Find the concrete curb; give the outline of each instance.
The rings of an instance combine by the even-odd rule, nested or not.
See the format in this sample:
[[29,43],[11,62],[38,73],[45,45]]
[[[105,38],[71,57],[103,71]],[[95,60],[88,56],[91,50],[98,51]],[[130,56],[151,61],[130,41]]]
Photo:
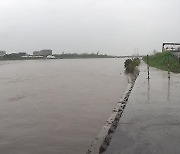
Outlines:
[[87,154],[102,154],[106,151],[108,146],[109,146],[111,139],[117,127],[122,114],[124,110],[130,94],[135,83],[135,81],[139,74],[139,70],[137,69],[135,69],[134,73],[128,75],[128,83],[127,87],[120,100],[115,107],[112,112],[112,113],[108,119],[105,123],[105,124],[102,129],[93,142],[90,146],[90,147],[86,153]]

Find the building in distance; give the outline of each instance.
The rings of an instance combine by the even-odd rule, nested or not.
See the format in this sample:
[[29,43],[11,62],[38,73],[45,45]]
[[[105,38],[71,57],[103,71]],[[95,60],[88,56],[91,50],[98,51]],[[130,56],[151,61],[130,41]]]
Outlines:
[[40,51],[35,51],[33,52],[33,56],[42,56],[47,57],[48,55],[52,55],[52,50],[42,50]]
[[6,55],[6,52],[4,51],[0,51],[0,57],[4,57],[2,56]]
[[29,55],[25,52],[19,52],[18,54],[20,57]]

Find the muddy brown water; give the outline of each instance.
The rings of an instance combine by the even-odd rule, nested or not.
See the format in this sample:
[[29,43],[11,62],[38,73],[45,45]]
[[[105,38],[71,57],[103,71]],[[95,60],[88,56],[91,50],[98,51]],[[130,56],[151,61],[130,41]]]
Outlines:
[[75,59],[67,60],[64,59],[60,60],[43,60],[21,61],[0,61],[0,153],[5,154],[84,154],[87,150],[94,139],[111,113],[113,108],[120,98],[127,86],[127,79],[123,67],[124,59]]

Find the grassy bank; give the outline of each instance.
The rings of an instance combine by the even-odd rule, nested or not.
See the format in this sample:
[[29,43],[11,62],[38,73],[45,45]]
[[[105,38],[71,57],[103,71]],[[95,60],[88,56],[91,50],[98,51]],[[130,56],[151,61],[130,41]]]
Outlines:
[[[179,59],[177,59],[169,52],[165,52],[161,53],[158,53],[152,56],[149,56],[149,65],[153,67],[160,68],[158,69],[166,70],[167,72],[168,68],[168,62],[169,60],[170,67],[170,71],[176,73],[180,73],[180,64],[178,60]],[[143,59],[147,64],[147,57],[143,57]]]

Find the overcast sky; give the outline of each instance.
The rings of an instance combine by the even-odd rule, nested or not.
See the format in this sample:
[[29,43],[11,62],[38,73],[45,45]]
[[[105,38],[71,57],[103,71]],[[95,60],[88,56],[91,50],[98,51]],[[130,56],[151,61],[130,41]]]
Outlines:
[[180,42],[180,0],[0,0],[0,50],[4,50],[8,52],[24,52],[31,53],[36,50],[47,49],[52,49],[54,53],[70,52],[85,53],[85,52],[90,53],[99,51],[103,54],[120,55],[130,55],[137,52],[137,47],[139,54],[145,54],[150,53],[155,49],[160,51],[163,42]]

